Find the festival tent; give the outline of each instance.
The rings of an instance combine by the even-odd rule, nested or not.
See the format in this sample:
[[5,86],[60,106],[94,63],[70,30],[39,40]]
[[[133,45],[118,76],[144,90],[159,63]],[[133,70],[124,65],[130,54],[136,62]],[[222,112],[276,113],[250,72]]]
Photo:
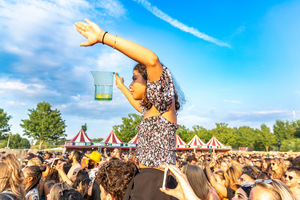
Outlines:
[[113,130],[112,130],[108,136],[103,140],[101,142],[101,147],[106,148],[120,148],[127,149],[136,147],[136,144],[124,143],[120,140]]
[[67,150],[74,149],[78,149],[94,148],[98,148],[94,146],[92,141],[87,135],[82,128],[75,137],[71,140],[66,142],[65,144],[65,148],[69,149]]
[[183,141],[178,135],[179,134],[176,134],[176,138],[175,142],[177,150],[186,150],[190,149],[189,146],[190,145],[185,144],[187,143]]
[[134,137],[135,138],[133,138],[127,143],[137,144],[137,133]]
[[189,146],[190,144],[190,148],[196,150],[208,150],[207,147],[207,146],[196,134],[188,144]]
[[229,151],[231,150],[231,146],[226,146],[221,143],[215,136],[213,136],[210,141],[206,144],[208,149],[211,149],[221,151]]

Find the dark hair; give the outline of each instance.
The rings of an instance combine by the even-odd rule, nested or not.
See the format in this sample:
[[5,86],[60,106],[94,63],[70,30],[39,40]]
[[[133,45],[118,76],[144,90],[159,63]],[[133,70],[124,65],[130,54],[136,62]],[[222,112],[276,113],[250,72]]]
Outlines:
[[[59,182],[59,176],[58,172],[55,168],[51,167],[51,164],[53,163],[49,163],[48,165],[47,163],[47,168],[49,169],[49,173],[47,175],[45,179],[45,182],[52,180],[54,180],[56,184],[57,183]],[[41,170],[42,168],[44,166],[41,166]]]
[[[175,101],[175,109],[177,112],[180,108],[180,104],[182,104],[186,101],[185,100],[183,92],[182,92],[177,84],[175,84],[175,81],[173,77],[174,86],[175,85],[176,85],[175,89],[175,93],[174,97]],[[139,74],[141,74],[144,80],[147,81],[148,77],[147,73],[147,69],[146,66],[140,63],[138,63],[134,68],[134,70],[138,71]],[[152,107],[152,104],[147,97],[147,95],[146,95],[142,102],[142,106],[146,107],[147,111],[148,110]],[[179,102],[179,98],[178,93],[180,93],[181,101],[181,103]]]
[[244,166],[242,169],[242,175],[245,174],[247,175],[254,180],[258,179],[257,178],[258,173],[260,172],[259,169],[256,168],[252,166]]
[[81,152],[74,150],[73,156],[75,157],[76,161],[78,161],[80,164],[82,156]]
[[80,192],[83,198],[86,199],[88,198],[88,189],[90,181],[88,172],[84,169],[77,171],[77,173],[76,178],[73,184],[73,188],[76,189],[80,184],[81,183],[83,190]]
[[100,166],[98,173],[97,172],[95,181],[103,187],[105,191],[113,196],[115,200],[122,200],[123,197],[125,193],[125,191],[130,182],[136,173],[137,169],[135,165],[131,162],[124,162],[120,160],[111,160],[107,162]]
[[28,166],[27,168],[29,169],[27,173],[29,174],[27,175],[33,178],[32,184],[24,191],[27,193],[32,189],[38,185],[42,175],[42,171],[39,166]]
[[68,174],[69,171],[71,167],[72,167],[70,163],[64,163],[63,168],[63,169],[66,175],[67,174]]
[[84,199],[81,194],[77,191],[73,189],[66,189],[62,191],[61,194],[60,198],[58,199],[63,200],[84,200]]
[[300,156],[298,156],[295,158],[294,159],[292,162],[292,166],[296,166],[300,167]]
[[297,176],[300,176],[300,167],[298,166],[292,166],[286,169],[288,170],[285,171],[291,171],[295,172]]

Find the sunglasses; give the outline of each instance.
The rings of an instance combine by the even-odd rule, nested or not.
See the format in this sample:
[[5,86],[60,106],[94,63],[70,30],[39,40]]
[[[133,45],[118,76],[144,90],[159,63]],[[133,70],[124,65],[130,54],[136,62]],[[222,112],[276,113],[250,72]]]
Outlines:
[[238,179],[242,181],[244,181],[244,179],[240,177]]
[[277,163],[271,163],[272,167],[273,166]]
[[291,181],[292,181],[294,177],[293,176],[289,176],[285,174],[284,175],[285,180],[287,178]]

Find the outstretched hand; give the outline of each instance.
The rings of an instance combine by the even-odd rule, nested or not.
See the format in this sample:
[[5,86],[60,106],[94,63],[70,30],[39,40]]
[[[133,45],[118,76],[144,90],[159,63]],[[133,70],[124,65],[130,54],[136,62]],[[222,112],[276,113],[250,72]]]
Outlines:
[[124,84],[124,80],[122,76],[121,78],[118,74],[118,73],[115,72],[116,84],[117,87],[120,88],[120,86]]
[[173,173],[176,178],[176,179],[178,182],[177,187],[174,189],[168,189],[168,188],[164,190],[161,188],[159,189],[163,192],[167,194],[175,197],[179,199],[180,200],[200,200],[195,194],[192,188],[189,183],[187,178],[185,174],[179,170],[176,166],[172,165],[167,165],[167,166],[172,173]]
[[86,42],[81,43],[80,46],[93,46],[94,44],[102,42],[102,37],[105,32],[96,24],[95,23],[88,20],[88,19],[84,19],[86,23],[82,22],[79,22],[75,23],[77,31],[89,40]]

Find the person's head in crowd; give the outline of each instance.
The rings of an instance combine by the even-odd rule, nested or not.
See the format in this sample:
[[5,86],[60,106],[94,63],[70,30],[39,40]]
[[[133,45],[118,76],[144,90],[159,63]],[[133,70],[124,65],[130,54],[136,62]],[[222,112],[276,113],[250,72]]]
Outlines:
[[271,168],[274,173],[272,174],[272,178],[275,179],[280,179],[284,173],[285,170],[284,169],[283,159],[279,158],[275,158],[271,160]]
[[222,160],[220,163],[220,170],[224,171],[225,172],[229,169],[230,165],[229,164],[226,160]]
[[25,157],[25,159],[29,160],[35,157],[35,155],[31,152],[33,151],[29,152],[28,152]]
[[25,197],[25,191],[23,185],[22,186],[23,175],[20,164],[16,157],[12,154],[8,154],[0,159],[0,194],[4,191],[9,190],[19,199],[24,199]]
[[269,158],[265,158],[263,161],[262,170],[267,171],[268,172],[271,168],[271,160],[273,159]]
[[214,175],[215,178],[218,183],[224,186],[225,186],[226,182],[225,180],[224,171],[223,170],[219,170],[215,172]]
[[44,156],[44,160],[48,160],[51,159],[51,154],[49,152],[45,152]]
[[203,171],[199,166],[187,164],[182,168],[182,172],[185,174],[186,174],[188,180],[193,190],[197,196],[201,199],[207,199],[208,194],[210,190],[210,186],[208,181]]
[[248,200],[249,198],[252,187],[252,183],[251,185],[247,184],[248,185],[244,185],[239,187],[238,188],[235,193],[235,196],[231,199],[234,200]]
[[116,148],[112,151],[111,156],[111,157],[121,159],[122,152],[120,148]]
[[241,175],[242,174],[242,170],[240,166],[238,165],[233,165],[224,173],[225,179],[225,186],[234,190],[236,190],[235,184],[238,183],[238,179]]
[[71,165],[76,164],[81,162],[81,160],[82,156],[80,152],[75,150],[71,152],[69,156],[69,163],[73,164]]
[[257,180],[255,184],[250,193],[250,200],[294,200],[293,194],[292,193],[290,189],[281,181],[276,179],[265,180],[259,179],[261,180]]
[[33,157],[35,158],[30,159],[27,164],[27,166],[41,166],[42,165],[42,161],[37,157]]
[[253,164],[256,166],[260,169],[262,168],[263,162],[262,160],[255,160],[257,161]]
[[73,188],[80,192],[84,199],[87,199],[88,197],[88,193],[89,185],[90,181],[88,172],[84,169],[77,171],[77,173],[76,178],[73,184]]
[[197,163],[197,159],[194,154],[189,156],[188,156],[186,160],[187,163],[191,165],[195,165]]
[[43,177],[45,178],[45,182],[52,180],[54,180],[56,183],[59,182],[59,176],[58,172],[55,168],[55,162],[58,160],[55,160],[49,163],[44,167],[46,168],[42,173]]
[[47,200],[60,200],[61,194],[62,196],[62,191],[65,190],[72,189],[72,187],[68,184],[65,182],[60,182],[62,183],[57,183],[52,186],[50,192],[47,196]]
[[292,164],[292,160],[290,159],[284,159],[284,164],[285,168],[287,168],[291,166]]
[[294,158],[292,162],[292,166],[296,166],[300,167],[300,156],[296,156],[298,157]]
[[28,166],[23,169],[24,178],[23,180],[23,184],[25,187],[25,192],[27,193],[31,190],[35,188],[39,183],[40,179],[42,175],[42,171],[39,166]]
[[242,156],[238,156],[238,158],[237,159],[240,164],[242,164],[244,161]]
[[77,191],[73,189],[65,189],[67,190],[63,190],[61,193],[59,200],[84,200],[84,199],[81,194]]
[[261,171],[260,171],[257,176],[257,179],[262,179],[266,180],[270,179],[270,178],[267,172]]
[[88,169],[92,169],[98,166],[99,163],[101,159],[101,155],[98,151],[94,151],[90,154],[85,154],[86,157],[89,158],[87,166]]
[[255,179],[256,181],[257,176],[260,171],[255,167],[251,166],[244,166],[242,169],[242,175],[239,177],[240,183],[246,182],[250,183],[254,183]]
[[125,191],[132,178],[133,178],[136,173],[137,170],[135,165],[131,162],[124,162],[120,160],[111,160],[101,165],[95,179],[95,181],[100,185],[101,195],[101,200],[108,200],[110,199],[121,200],[125,193]]
[[299,188],[300,184],[300,167],[294,166],[290,167],[289,167],[285,173],[284,178],[285,176],[285,182],[289,188]]

